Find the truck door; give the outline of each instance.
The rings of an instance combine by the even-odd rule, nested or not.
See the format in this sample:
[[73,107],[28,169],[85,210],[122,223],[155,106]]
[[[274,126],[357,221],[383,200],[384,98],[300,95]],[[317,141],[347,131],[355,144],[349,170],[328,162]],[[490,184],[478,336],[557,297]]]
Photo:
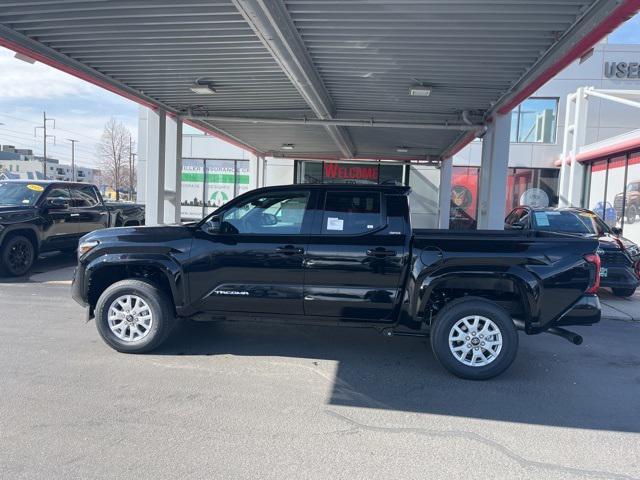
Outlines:
[[315,204],[315,192],[302,188],[295,191],[286,190],[257,193],[246,197],[216,215],[219,231],[214,233],[208,232],[206,225],[196,234],[192,248],[192,262],[188,267],[189,286],[193,302],[203,310],[225,313],[240,312],[250,312],[260,314],[303,315],[303,263],[313,212],[311,205]]
[[109,226],[109,216],[106,207],[101,203],[94,185],[73,185],[70,187],[71,197],[71,221],[74,227],[76,237],[78,238],[92,231],[105,228]]
[[406,195],[384,195],[378,191],[367,191],[361,190],[347,191],[343,189],[333,191],[329,189],[320,203],[324,208],[320,208],[317,214],[321,222],[316,221],[314,234],[310,237],[305,270],[304,309],[305,315],[321,316],[336,321],[336,317],[356,321],[393,321],[394,305],[400,292],[407,237],[411,233],[405,231],[407,223],[405,217],[408,211]]
[[43,223],[42,248],[44,250],[66,249],[71,247],[75,241],[75,232],[74,227],[71,221],[70,193],[67,187],[53,185],[46,193],[41,208]]

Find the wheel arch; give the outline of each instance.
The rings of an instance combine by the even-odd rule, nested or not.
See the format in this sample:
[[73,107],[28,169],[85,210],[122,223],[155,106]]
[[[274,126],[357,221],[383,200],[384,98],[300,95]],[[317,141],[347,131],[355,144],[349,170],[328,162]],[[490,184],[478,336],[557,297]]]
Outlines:
[[419,293],[414,309],[414,318],[428,319],[435,318],[440,310],[453,301],[465,298],[473,298],[493,302],[508,311],[512,316],[517,317],[525,322],[525,330],[539,317],[540,311],[537,299],[540,294],[541,285],[539,281],[530,273],[523,270],[518,272],[510,269],[504,272],[485,272],[481,271],[451,272],[435,276],[426,277],[420,282]]
[[97,261],[92,262],[87,268],[87,301],[92,311],[101,294],[111,285],[119,281],[127,279],[144,279],[155,285],[169,297],[174,308],[174,314],[176,308],[183,304],[184,297],[182,293],[182,272],[168,260],[162,261],[146,259],[145,260],[125,261],[102,257]]

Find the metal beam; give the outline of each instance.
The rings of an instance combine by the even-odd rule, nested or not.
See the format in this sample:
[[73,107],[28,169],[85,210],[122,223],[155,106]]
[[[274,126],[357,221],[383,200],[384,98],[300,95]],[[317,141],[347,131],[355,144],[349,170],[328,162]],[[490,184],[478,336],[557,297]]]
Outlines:
[[[324,120],[331,120],[335,114],[335,108],[332,100],[318,73],[294,24],[281,0],[233,0],[234,4],[247,22],[288,77],[318,118]],[[344,156],[349,157],[356,155],[354,144],[347,131],[336,125],[325,125],[326,130]]]
[[332,127],[352,127],[385,128],[426,129],[433,130],[476,131],[483,129],[484,125],[477,125],[441,123],[402,122],[354,119],[308,119],[251,117],[233,116],[209,115],[198,115],[186,114],[181,117],[193,120],[233,123],[262,124],[287,125],[302,125]]

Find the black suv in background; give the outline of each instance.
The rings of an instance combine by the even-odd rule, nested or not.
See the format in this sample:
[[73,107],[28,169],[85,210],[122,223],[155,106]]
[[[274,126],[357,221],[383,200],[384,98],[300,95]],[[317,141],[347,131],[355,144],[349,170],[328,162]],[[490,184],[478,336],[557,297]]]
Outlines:
[[12,276],[26,275],[40,252],[51,251],[75,251],[80,237],[94,230],[117,226],[135,226],[144,224],[144,207],[132,204],[105,203],[97,187],[91,184],[68,182],[16,180],[0,181],[0,272]]
[[598,253],[601,259],[600,286],[611,288],[615,296],[628,297],[633,295],[640,282],[640,273],[639,268],[640,250],[637,244],[621,236],[621,229],[607,226],[598,215],[589,210],[577,208],[537,208],[525,206],[520,206],[511,211],[505,220],[505,229],[531,230],[563,233],[598,239],[599,243]]

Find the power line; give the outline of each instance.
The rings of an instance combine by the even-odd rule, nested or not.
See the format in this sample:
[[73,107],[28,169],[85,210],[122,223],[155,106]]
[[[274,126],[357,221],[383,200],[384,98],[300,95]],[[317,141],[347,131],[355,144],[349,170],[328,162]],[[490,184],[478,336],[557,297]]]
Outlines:
[[55,119],[47,118],[46,114],[43,110],[43,122],[42,126],[38,126],[34,128],[34,137],[37,137],[37,130],[41,128],[43,129],[43,177],[46,181],[47,177],[47,138],[52,137],[54,140],[54,146],[56,138],[55,135],[47,135],[47,122],[52,120],[53,124],[53,128],[55,129]]

